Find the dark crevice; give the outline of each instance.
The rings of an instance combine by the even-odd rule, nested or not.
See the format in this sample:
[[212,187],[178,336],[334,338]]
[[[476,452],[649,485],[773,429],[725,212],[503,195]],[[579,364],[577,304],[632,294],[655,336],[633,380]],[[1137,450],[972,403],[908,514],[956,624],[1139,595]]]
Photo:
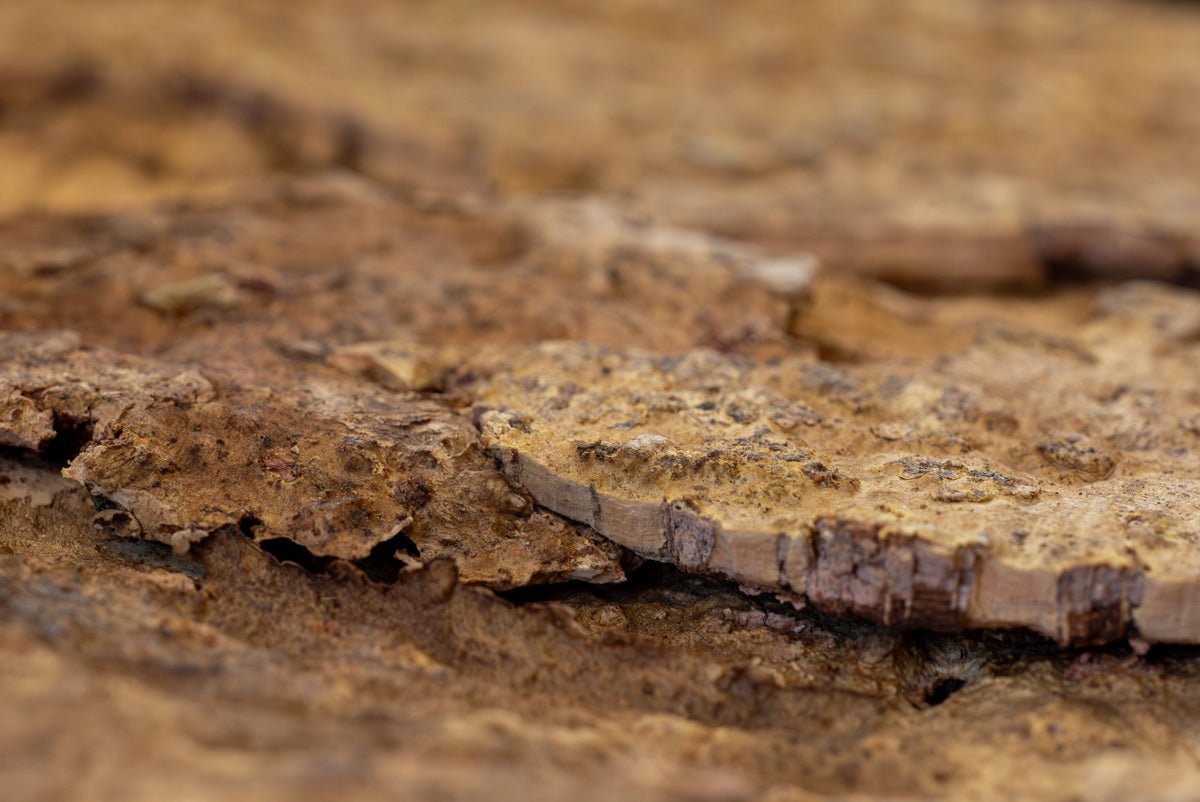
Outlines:
[[924,701],[929,707],[937,706],[945,702],[954,694],[966,686],[968,681],[957,677],[945,677],[933,684],[924,694]]
[[257,543],[262,549],[273,556],[281,562],[290,562],[299,566],[309,573],[326,573],[338,558],[317,555],[305,547],[287,538],[268,538]]
[[686,587],[711,592],[733,589],[732,583],[684,572],[669,563],[647,561],[638,565],[630,564],[626,571],[627,581],[616,584],[596,584],[578,580],[524,586],[497,592],[499,596],[516,605],[562,602],[583,595],[617,603],[649,591]]
[[1048,282],[1052,285],[1082,285],[1100,282],[1112,283],[1137,280],[1156,281],[1188,289],[1200,289],[1200,267],[1185,264],[1165,267],[1141,267],[1135,264],[1124,268],[1105,265],[1098,266],[1089,259],[1066,257],[1055,257],[1042,263]]
[[205,570],[202,564],[188,556],[175,554],[171,547],[165,544],[149,540],[122,538],[111,538],[97,543],[97,550],[105,556],[148,569],[160,569],[183,574],[197,580],[205,578]]
[[598,594],[599,587],[583,581],[573,580],[572,581],[529,585],[514,588],[507,590],[497,591],[497,595],[518,606],[559,602],[571,598],[580,593],[594,593]]
[[1200,645],[1190,644],[1155,643],[1150,645],[1149,649],[1142,659],[1149,665],[1158,666],[1178,674],[1185,673],[1192,676],[1200,674]]
[[122,508],[109,498],[97,493],[92,493],[91,498],[97,512],[102,512],[110,510],[119,510]]
[[13,459],[60,470],[64,468],[77,457],[93,438],[93,423],[87,419],[80,419],[56,413],[53,420],[54,436],[37,450],[8,446],[0,447],[0,455]]
[[56,412],[53,424],[55,435],[41,450],[42,456],[50,463],[60,468],[65,467],[76,458],[93,437],[93,425],[89,419],[79,419]]
[[[335,564],[348,562],[356,567],[369,579],[375,582],[390,584],[396,582],[407,563],[396,556],[402,552],[417,560],[420,556],[419,549],[409,537],[401,532],[375,545],[366,557],[350,561],[346,561],[336,557],[316,554],[306,547],[286,537],[270,537],[255,541],[262,549],[280,561],[294,563],[310,573],[317,574],[329,573]],[[256,515],[246,514],[238,518],[237,531],[247,539],[256,540],[257,531],[263,526],[263,521]]]
[[584,604],[599,602],[620,606],[653,600],[670,606],[694,604],[697,599],[713,600],[723,597],[729,605],[794,619],[802,628],[815,627],[842,641],[878,636],[890,632],[887,627],[860,616],[822,612],[811,606],[799,609],[769,593],[754,595],[746,592],[734,581],[720,576],[686,572],[669,563],[648,560],[629,564],[626,568],[626,582],[610,584],[594,584],[579,580],[522,587],[498,592],[499,596],[518,606],[547,603]]
[[[45,449],[36,451],[31,449],[11,446],[0,446],[0,460],[18,464],[26,467],[60,476],[62,469],[66,466],[66,462],[61,462],[47,453]],[[98,511],[118,507],[112,501],[100,496],[91,496]],[[3,466],[0,466],[0,485],[8,484],[12,479],[3,470]]]
[[1106,281],[1155,280],[1186,287],[1197,287],[1200,283],[1200,265],[1196,265],[1190,240],[1175,232],[1151,229],[1128,229],[1101,223],[1032,226],[1030,236],[1035,253],[1049,282],[1074,284]]
[[[654,600],[667,605],[696,603],[700,600],[724,597],[729,604],[793,619],[802,630],[822,631],[839,642],[893,639],[898,659],[912,664],[907,673],[914,677],[913,699],[935,707],[970,683],[971,677],[937,675],[929,666],[947,658],[938,655],[983,656],[992,673],[1016,670],[1027,661],[1052,661],[1065,666],[1082,654],[1129,656],[1130,648],[1123,640],[1102,647],[1066,648],[1039,633],[1022,629],[971,630],[945,633],[889,627],[871,619],[849,613],[821,610],[811,605],[799,609],[769,593],[754,595],[744,592],[736,582],[716,576],[687,573],[670,564],[650,561],[628,572],[625,583],[599,585],[578,581],[529,586],[498,592],[499,596],[518,606],[553,603],[584,607],[598,602],[620,606]],[[1169,654],[1190,657],[1200,654],[1200,647],[1166,647],[1161,644],[1155,646],[1150,657]]]
[[1025,629],[979,630],[942,633],[918,629],[894,628],[853,612],[822,610],[810,604],[800,609],[769,592],[755,595],[744,591],[737,582],[720,576],[686,572],[669,563],[646,561],[640,565],[627,569],[627,580],[622,583],[598,585],[579,580],[522,587],[498,592],[499,596],[516,605],[596,601],[620,605],[654,598],[675,596],[697,598],[724,596],[734,597],[749,608],[795,619],[797,623],[825,632],[839,641],[852,641],[866,638],[897,637],[900,643],[944,643],[953,642],[984,650],[993,655],[998,665],[1009,665],[1023,659],[1042,659],[1069,654],[1068,650],[1042,635]]
[[402,552],[417,560],[421,555],[415,543],[403,533],[398,533],[392,537],[374,546],[367,557],[352,562],[372,581],[390,584],[397,580],[406,563],[397,557],[397,553]]
[[255,534],[255,530],[263,525],[263,521],[255,515],[251,514],[244,514],[239,518],[237,526],[239,533],[248,538],[254,539]]

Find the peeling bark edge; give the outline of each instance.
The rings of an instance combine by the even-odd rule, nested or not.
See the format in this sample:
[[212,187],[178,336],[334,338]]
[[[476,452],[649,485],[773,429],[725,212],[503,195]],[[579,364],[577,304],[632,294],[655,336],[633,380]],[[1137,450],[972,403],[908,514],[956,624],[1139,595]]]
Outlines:
[[[509,477],[527,490],[541,507],[591,527],[603,536],[645,558],[673,563],[685,571],[718,574],[768,591],[796,593],[822,611],[860,615],[890,626],[949,632],[991,627],[1031,629],[1066,645],[1098,644],[1117,640],[1137,630],[1147,640],[1200,644],[1200,613],[1186,612],[1200,603],[1200,591],[1184,593],[1184,587],[1157,588],[1137,567],[1103,564],[1076,565],[1056,573],[1007,564],[980,545],[966,544],[948,552],[909,533],[893,532],[878,524],[825,515],[792,532],[732,531],[700,513],[687,500],[666,500],[659,503],[622,500],[560,477],[527,455],[494,446],[492,451]],[[1143,609],[1144,599],[1153,602],[1152,609]]]

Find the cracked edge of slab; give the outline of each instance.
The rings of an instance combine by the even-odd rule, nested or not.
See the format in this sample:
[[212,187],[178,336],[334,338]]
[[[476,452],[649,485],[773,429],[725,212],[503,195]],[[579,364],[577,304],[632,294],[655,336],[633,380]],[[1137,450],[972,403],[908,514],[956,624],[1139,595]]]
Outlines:
[[976,543],[944,549],[909,533],[877,523],[822,516],[795,531],[735,531],[693,510],[685,501],[665,499],[658,503],[621,499],[559,476],[528,455],[494,444],[491,449],[511,478],[523,486],[540,506],[590,528],[645,558],[670,562],[688,571],[720,574],[748,585],[833,612],[863,615],[893,626],[955,631],[968,628],[1025,627],[1065,644],[1102,643],[1125,637],[1134,625],[1144,640],[1200,644],[1200,584],[1177,581],[1158,581],[1134,567],[1103,564],[1079,564],[1060,571],[1014,566],[992,556]]

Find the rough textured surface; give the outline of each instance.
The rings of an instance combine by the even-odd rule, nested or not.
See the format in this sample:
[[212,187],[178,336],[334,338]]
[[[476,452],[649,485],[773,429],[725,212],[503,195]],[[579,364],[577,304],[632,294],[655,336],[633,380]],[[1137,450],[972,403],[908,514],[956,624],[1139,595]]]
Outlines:
[[162,545],[114,536],[89,524],[94,506],[81,488],[42,463],[6,458],[0,488],[0,641],[5,649],[0,761],[9,794],[21,799],[155,799],[169,790],[200,799],[226,798],[230,793],[273,799],[461,798],[738,800],[764,797],[778,800],[1030,796],[1048,799],[1185,799],[1200,779],[1192,756],[1198,741],[1194,659],[1156,650],[1143,659],[1127,651],[1064,652],[1036,639],[910,635],[798,612],[705,580],[654,571],[614,590],[565,589],[536,603],[506,601],[455,582],[452,565],[439,560],[384,587],[348,571],[316,576],[275,560],[226,528],[181,558]]
[[[1200,642],[1200,618],[1196,618],[1199,443],[1192,418],[1200,392],[1196,374],[1200,297],[1152,285],[1131,285],[1037,301],[1039,325],[1023,325],[1002,301],[918,301],[864,286],[840,301],[839,317],[816,333],[880,355],[852,364],[830,364],[810,355],[759,361],[702,350],[676,356],[565,344],[487,355],[479,361],[494,375],[476,395],[483,430],[514,479],[528,488],[536,501],[648,557],[670,560],[689,570],[711,570],[760,588],[797,593],[826,608],[871,615],[887,623],[951,629],[967,626],[1025,626],[1062,641],[1109,641],[1135,625],[1148,640]],[[868,313],[881,336],[858,323]],[[796,326],[801,331],[812,325],[801,311]],[[829,302],[819,286],[813,306]],[[908,334],[895,349],[896,330]]]
[[1195,581],[1197,409],[1197,157],[1200,18],[1190,3],[1149,0],[870,0],[385,2],[13,2],[0,7],[0,620],[0,798],[46,800],[271,799],[886,800],[900,799],[1191,800],[1200,785],[1196,647]]
[[156,0],[120,0],[114,5],[71,0],[52,15],[33,2],[8,3],[0,13],[0,101],[6,121],[0,136],[0,208],[96,209],[95,188],[102,185],[109,207],[172,197],[233,194],[273,174],[341,166],[401,187],[491,188],[510,194],[585,192],[628,197],[658,216],[787,249],[814,250],[831,263],[921,288],[1042,287],[1047,268],[1196,279],[1198,133],[1196,53],[1200,40],[1188,3],[1145,0],[969,2],[822,0],[799,7],[787,0],[671,2],[561,3],[554,0],[424,3],[398,11],[389,0],[355,0],[352,14],[323,0],[245,5],[220,0],[182,8]]
[[[251,199],[101,215],[19,216],[0,223],[0,273],[6,289],[0,308],[0,325],[7,329],[73,328],[92,340],[122,350],[224,364],[243,373],[285,361],[296,367],[323,361],[334,349],[380,340],[446,346],[533,342],[545,339],[582,339],[615,345],[635,339],[649,347],[675,351],[699,345],[726,349],[784,338],[791,297],[802,291],[812,270],[809,260],[768,258],[748,247],[698,232],[640,221],[602,202],[558,200],[512,203],[435,197],[412,200],[367,180],[341,174],[266,183]],[[352,371],[353,358],[340,363]]]
[[181,553],[219,527],[236,528],[260,542],[286,541],[296,554],[361,562],[366,571],[393,576],[410,558],[452,556],[466,580],[505,589],[535,581],[623,579],[617,550],[578,528],[531,509],[529,499],[507,483],[476,444],[476,431],[440,403],[379,392],[372,385],[347,387],[310,378],[301,386],[288,387],[282,375],[268,385],[252,386],[215,373],[212,382],[195,370],[182,370],[100,350],[82,350],[75,335],[4,335],[0,339],[5,358],[0,385],[16,413],[0,429],[7,442],[69,458],[63,474],[83,485],[102,508],[96,519],[131,536],[164,542]]

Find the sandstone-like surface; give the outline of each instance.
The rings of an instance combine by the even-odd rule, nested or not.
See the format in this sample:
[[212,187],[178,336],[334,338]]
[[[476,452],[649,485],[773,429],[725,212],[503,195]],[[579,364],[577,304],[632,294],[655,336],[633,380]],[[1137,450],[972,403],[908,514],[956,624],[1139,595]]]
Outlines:
[[[1147,639],[1186,642],[1200,640],[1200,620],[1194,617],[1198,570],[1196,547],[1199,489],[1195,421],[1200,297],[1151,285],[1132,286],[1041,301],[1040,325],[1023,325],[995,301],[919,302],[859,286],[815,334],[831,340],[857,340],[880,355],[854,364],[824,362],[811,355],[758,361],[704,350],[674,355],[564,343],[485,355],[492,377],[475,397],[483,430],[511,474],[543,505],[647,557],[669,560],[686,569],[714,571],[755,587],[798,594],[827,609],[871,615],[886,623],[941,628],[1021,625],[1064,642],[1110,641],[1134,626]],[[892,327],[908,333],[893,350]],[[813,305],[825,302],[819,285]]]
[[573,586],[539,599],[506,600],[456,582],[452,564],[438,560],[382,586],[348,570],[315,575],[278,561],[232,530],[222,529],[181,557],[157,543],[129,539],[91,524],[96,509],[84,489],[37,459],[4,459],[0,467],[0,643],[4,648],[0,760],[8,793],[21,798],[154,799],[174,788],[198,799],[224,799],[232,789],[266,799],[464,798],[701,799],[939,798],[948,796],[1180,800],[1200,779],[1185,750],[1196,738],[1195,660],[1182,653],[1066,652],[1029,638],[920,635],[810,615],[702,578],[658,572],[625,586]]
[[1199,783],[1197,563],[1200,334],[1200,149],[1200,16],[1191,3],[1154,0],[666,1],[216,2],[0,3],[0,798],[43,800],[703,800],[1193,800]]
[[[0,209],[46,208],[91,211],[165,199],[236,194],[282,172],[348,169],[404,189],[497,190],[508,195],[583,193],[632,199],[654,216],[791,251],[815,251],[830,264],[924,289],[1038,289],[1059,270],[1105,275],[1153,274],[1169,280],[1196,281],[1197,229],[1195,68],[1200,39],[1185,2],[1105,0],[1058,9],[1038,0],[1004,3],[972,0],[949,9],[939,0],[920,0],[884,10],[869,0],[820,0],[799,8],[787,0],[757,0],[744,12],[719,1],[591,4],[532,0],[435,4],[397,14],[388,0],[357,0],[345,15],[318,0],[255,7],[218,3],[182,8],[156,0],[117,0],[115,5],[69,0],[56,15],[29,1],[0,9],[0,102],[6,121],[0,140]],[[137,28],[112,24],[113,19],[140,19]]]
[[333,557],[359,564],[370,576],[390,577],[419,558],[452,557],[465,580],[505,589],[535,581],[622,580],[618,551],[581,528],[536,511],[519,487],[510,486],[477,445],[477,433],[469,422],[434,401],[383,394],[371,385],[356,387],[312,381],[288,388],[285,378],[253,387],[216,373],[211,380],[198,371],[81,347],[75,334],[52,335],[3,335],[0,341],[5,356],[0,383],[13,414],[0,428],[5,441],[64,461],[63,475],[80,483],[98,503],[97,522],[126,536],[162,542],[181,553],[223,527],[319,565]]

